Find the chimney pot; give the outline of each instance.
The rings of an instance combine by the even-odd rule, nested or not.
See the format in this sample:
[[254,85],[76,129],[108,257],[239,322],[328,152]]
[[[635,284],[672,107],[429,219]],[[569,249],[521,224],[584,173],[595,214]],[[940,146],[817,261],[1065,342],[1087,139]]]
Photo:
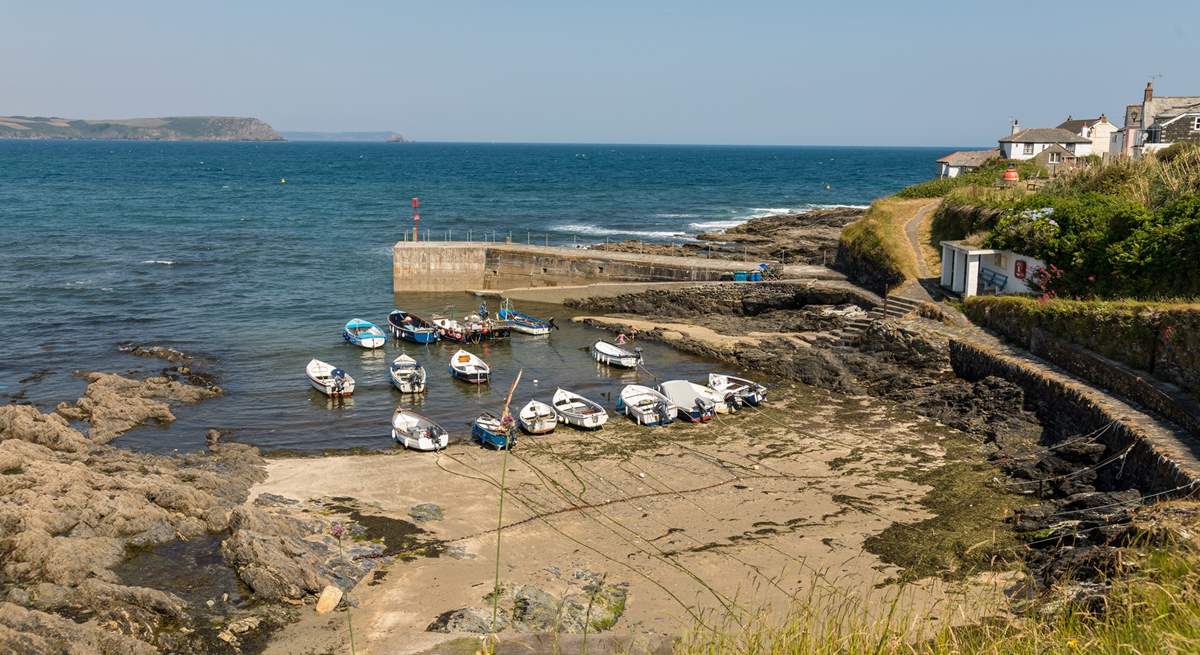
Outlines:
[[1014,119],[1012,123],[1011,130],[1011,134],[1015,135],[1020,131],[1020,127],[1018,119]]
[[1147,102],[1153,99],[1153,87],[1152,81],[1147,83],[1144,93],[1144,102]]

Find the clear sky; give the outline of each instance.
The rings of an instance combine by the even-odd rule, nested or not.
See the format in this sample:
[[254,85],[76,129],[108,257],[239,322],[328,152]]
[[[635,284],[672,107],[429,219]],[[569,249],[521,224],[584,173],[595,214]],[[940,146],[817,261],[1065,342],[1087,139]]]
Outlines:
[[1124,104],[1140,102],[1143,85],[1153,75],[1159,95],[1200,95],[1200,0],[1160,0],[1156,2],[963,0],[941,2],[840,0],[821,2],[590,1],[252,2],[40,2],[0,0],[0,113],[88,118],[217,114],[261,117],[280,130],[396,130],[418,140],[562,142],[907,145],[992,144],[1015,115],[1027,126],[1053,126],[1068,116],[1107,114],[1120,125]]

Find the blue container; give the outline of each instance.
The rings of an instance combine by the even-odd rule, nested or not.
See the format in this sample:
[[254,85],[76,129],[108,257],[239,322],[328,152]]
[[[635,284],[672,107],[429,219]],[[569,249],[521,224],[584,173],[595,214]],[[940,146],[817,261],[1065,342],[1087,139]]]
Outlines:
[[751,273],[750,274],[750,281],[757,282],[762,282],[762,274],[756,271]]
[[743,282],[747,281],[747,273],[743,271],[739,271],[734,273],[734,281]]

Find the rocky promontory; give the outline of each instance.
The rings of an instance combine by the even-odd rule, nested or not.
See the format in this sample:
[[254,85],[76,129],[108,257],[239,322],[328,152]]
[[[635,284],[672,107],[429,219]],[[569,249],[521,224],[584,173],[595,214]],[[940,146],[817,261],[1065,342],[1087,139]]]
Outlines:
[[268,124],[258,118],[214,116],[192,116],[91,120],[52,117],[0,116],[0,139],[50,140],[55,139],[80,140],[153,140],[176,141],[281,141],[286,140]]

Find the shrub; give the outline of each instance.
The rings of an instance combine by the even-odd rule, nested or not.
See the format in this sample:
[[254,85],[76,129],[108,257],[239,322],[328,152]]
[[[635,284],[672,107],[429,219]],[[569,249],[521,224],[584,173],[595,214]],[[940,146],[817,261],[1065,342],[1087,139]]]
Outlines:
[[906,187],[897,193],[896,197],[907,199],[942,197],[957,188],[971,186],[991,187],[1000,181],[1009,164],[1014,164],[1023,180],[1047,176],[1046,171],[1032,161],[1015,161],[1003,159],[993,159],[974,171],[970,171],[953,178],[937,178]]

